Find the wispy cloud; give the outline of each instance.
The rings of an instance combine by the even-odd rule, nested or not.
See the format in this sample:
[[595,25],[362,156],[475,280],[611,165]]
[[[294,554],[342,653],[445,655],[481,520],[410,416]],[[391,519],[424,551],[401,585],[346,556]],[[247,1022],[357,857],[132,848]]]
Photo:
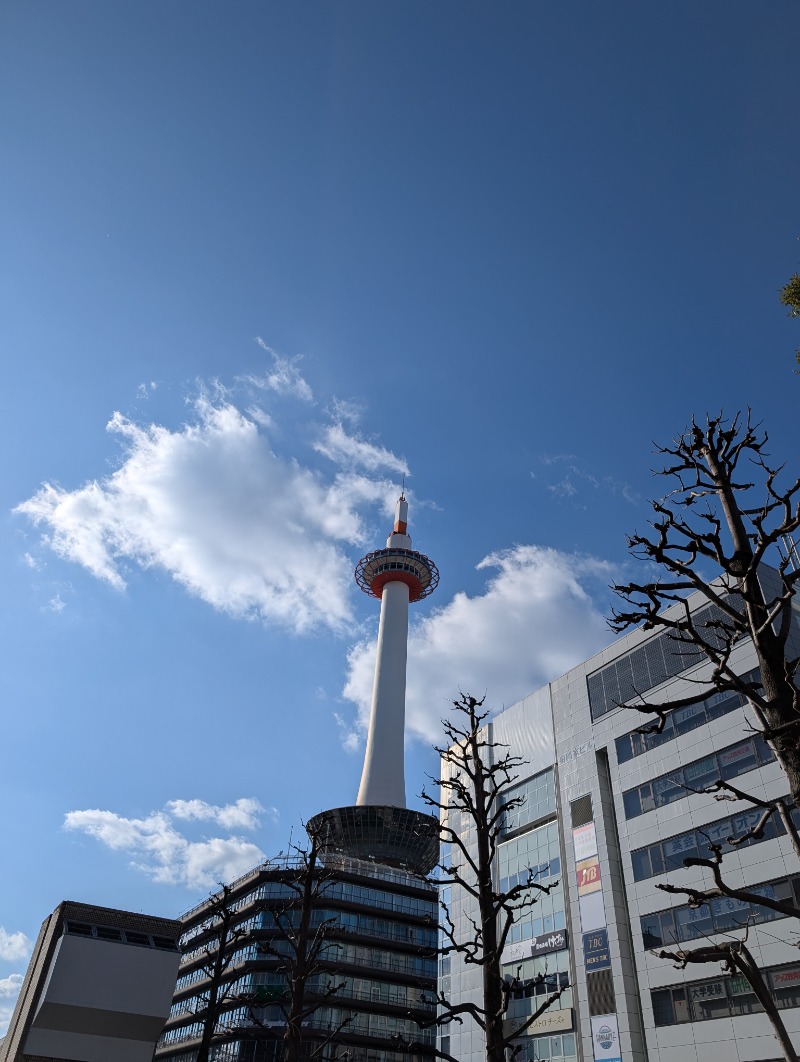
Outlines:
[[551,495],[580,509],[586,509],[589,498],[601,494],[620,498],[634,506],[639,506],[642,497],[626,482],[606,473],[599,474],[585,467],[574,454],[561,453],[540,455],[539,463],[546,471],[531,472],[531,478],[542,484]]
[[272,359],[272,366],[262,375],[251,374],[241,378],[254,387],[275,392],[279,394],[292,396],[306,402],[314,401],[312,389],[299,370],[299,358],[291,358],[283,356],[273,349],[260,337],[256,337],[256,342]]
[[71,811],[65,816],[64,829],[85,833],[115,851],[125,852],[130,858],[131,865],[159,883],[181,885],[191,888],[206,888],[222,880],[231,880],[263,860],[265,855],[256,844],[238,835],[191,840],[176,828],[174,819],[209,821],[226,829],[250,831],[258,827],[263,809],[256,799],[244,798],[222,808],[199,800],[175,800],[144,818],[129,818],[108,810],[92,809]]
[[348,434],[341,423],[335,423],[326,428],[321,439],[313,447],[321,454],[338,463],[362,468],[371,472],[386,470],[400,476],[409,475],[409,469],[406,461],[383,447],[367,441],[357,436]]
[[[482,594],[471,597],[462,592],[413,626],[410,633],[407,697],[407,725],[410,736],[430,742],[440,738],[440,720],[459,689],[481,696],[487,690],[491,705],[512,704],[608,643],[610,638],[602,610],[595,602],[597,591],[604,592],[615,571],[602,559],[533,545],[522,545],[484,557],[477,569],[492,573]],[[358,706],[358,729],[343,728],[345,747],[352,747],[358,733],[364,731],[369,713],[376,645],[373,638],[359,644],[351,651],[344,696]]]
[[31,952],[32,944],[29,938],[22,932],[10,933],[0,925],[0,960],[14,962],[27,959]]
[[[119,590],[124,590],[129,565],[166,571],[189,592],[230,615],[278,624],[298,633],[322,626],[340,632],[350,628],[353,612],[352,551],[363,549],[374,513],[390,510],[396,488],[388,474],[406,471],[405,462],[385,448],[347,433],[340,423],[312,423],[307,430],[334,467],[319,468],[312,444],[303,449],[296,432],[290,432],[289,452],[279,453],[272,444],[269,417],[241,411],[222,384],[212,382],[191,402],[191,421],[174,430],[157,424],[143,425],[116,412],[106,427],[123,445],[122,464],[110,475],[71,490],[48,483],[15,509],[43,530],[42,544]],[[60,608],[57,596],[49,607]]]

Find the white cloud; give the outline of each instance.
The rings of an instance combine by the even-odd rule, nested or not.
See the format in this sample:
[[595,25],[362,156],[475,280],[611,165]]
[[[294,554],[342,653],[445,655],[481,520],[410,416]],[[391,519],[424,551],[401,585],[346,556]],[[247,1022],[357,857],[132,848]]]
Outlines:
[[256,337],[256,341],[260,347],[272,357],[272,367],[263,376],[249,375],[243,378],[251,385],[261,389],[273,391],[282,395],[290,395],[307,402],[313,401],[313,393],[310,386],[300,373],[298,366],[299,359],[284,357],[267,345],[260,337]]
[[341,423],[334,423],[326,428],[320,441],[315,444],[315,448],[319,453],[340,464],[364,468],[372,472],[383,469],[401,476],[409,475],[408,464],[401,458],[384,448],[347,433]]
[[147,874],[156,882],[198,888],[207,888],[218,882],[234,879],[266,858],[256,844],[239,836],[217,837],[190,840],[175,828],[172,818],[207,820],[228,829],[252,830],[258,826],[261,805],[254,799],[246,798],[224,807],[210,805],[201,800],[170,801],[164,810],[154,812],[145,818],[128,818],[107,810],[93,809],[70,811],[65,817],[65,829],[84,832],[113,850],[126,852],[131,859],[131,865]]
[[4,978],[0,978],[0,998],[16,998],[22,985],[24,978],[22,974],[12,974]]
[[28,937],[22,932],[9,933],[0,925],[0,960],[14,962],[26,959],[31,951],[32,943]]
[[[460,689],[478,696],[488,693],[487,703],[496,708],[512,704],[608,643],[610,636],[603,614],[594,603],[589,589],[610,582],[614,572],[607,562],[591,557],[528,544],[489,555],[477,567],[494,572],[483,594],[472,597],[460,592],[450,602],[414,624],[410,631],[407,697],[407,729],[409,736],[431,742],[440,739],[440,721]],[[366,726],[372,690],[375,644],[373,640],[358,644],[349,654],[349,671],[343,695],[357,705],[361,731]],[[354,731],[345,734],[344,745],[352,748]]]
[[[344,551],[367,543],[365,514],[377,506],[390,512],[396,488],[388,479],[341,467],[332,478],[315,470],[294,454],[281,457],[271,446],[263,425],[234,406],[221,385],[194,401],[194,420],[175,431],[155,424],[144,427],[115,412],[107,428],[121,439],[124,449],[122,465],[107,478],[70,490],[48,483],[15,509],[43,529],[43,544],[122,591],[129,566],[163,569],[190,592],[220,610],[239,617],[258,618],[300,632],[319,626],[342,632],[352,622],[352,561]],[[404,463],[386,450],[362,442],[358,451],[370,469],[404,467]],[[347,463],[347,444],[343,443],[338,457]]]
[[[255,798],[241,798],[233,804],[222,806],[211,805],[199,799],[189,800],[175,800],[168,802],[167,807],[174,818],[189,820],[210,821],[228,829],[240,829],[251,830],[257,828],[260,822],[260,816],[268,810]],[[277,810],[270,807],[269,812],[274,821],[277,816]]]
[[15,973],[0,979],[0,1037],[4,1036],[6,1032],[13,1013],[15,1003],[23,982],[23,975]]
[[50,599],[47,606],[46,605],[47,610],[56,613],[60,613],[66,608],[66,604],[58,593],[52,598]]
[[35,558],[28,552],[23,553],[23,560],[26,565],[33,570],[40,570],[41,566],[40,562]]

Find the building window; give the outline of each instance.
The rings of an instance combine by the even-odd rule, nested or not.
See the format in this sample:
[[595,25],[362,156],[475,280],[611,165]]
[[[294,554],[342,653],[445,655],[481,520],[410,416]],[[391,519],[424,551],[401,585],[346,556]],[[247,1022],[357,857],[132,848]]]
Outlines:
[[754,736],[668,773],[624,792],[623,801],[626,819],[631,819],[688,796],[693,791],[698,791],[720,779],[729,780],[774,760],[774,755],[765,742],[758,736]]
[[[587,685],[592,719],[596,720],[621,705],[633,700],[646,691],[690,669],[706,659],[705,655],[695,646],[675,633],[662,632],[635,649],[587,676]],[[706,624],[727,617],[717,605],[710,604],[696,611],[693,616],[696,625],[705,625],[703,635],[711,644],[715,641],[721,646],[722,640],[720,633]],[[738,600],[729,596],[726,602],[735,606]]]
[[[760,1012],[761,1008],[747,981],[740,977],[700,980],[651,992],[654,1022],[657,1027],[692,1021],[712,1020],[718,1018]],[[786,1009],[800,1006],[800,966],[793,964],[762,971],[766,984],[779,1009]]]
[[[715,933],[725,933],[751,925],[777,920],[787,916],[769,907],[743,902],[730,897],[721,896],[697,907],[692,907],[687,904],[642,916],[640,922],[644,946],[649,950],[682,942],[698,940]],[[795,898],[800,892],[800,874],[747,888],[751,893],[791,904],[797,903]]]
[[[733,846],[728,842],[742,837],[756,826],[762,815],[762,809],[757,808],[716,820],[703,826],[631,852],[632,867],[634,880],[638,881],[682,867],[684,858],[706,854],[709,843],[719,844],[723,853],[732,852]],[[773,814],[764,827],[762,836],[749,838],[735,847],[746,847],[785,834],[785,829],[779,815]],[[792,809],[792,817],[800,829],[800,809]]]
[[504,795],[507,801],[522,800],[521,806],[506,808],[501,823],[501,836],[506,836],[534,823],[555,816],[556,812],[555,783],[553,767],[548,769],[507,790]]
[[[693,730],[706,723],[729,713],[747,704],[746,698],[735,691],[723,692],[714,692],[698,704],[674,710],[667,715],[662,731],[658,733],[642,733],[636,730],[617,738],[615,744],[618,763],[621,764],[655,749]],[[757,668],[741,676],[745,682],[756,682],[760,673]]]

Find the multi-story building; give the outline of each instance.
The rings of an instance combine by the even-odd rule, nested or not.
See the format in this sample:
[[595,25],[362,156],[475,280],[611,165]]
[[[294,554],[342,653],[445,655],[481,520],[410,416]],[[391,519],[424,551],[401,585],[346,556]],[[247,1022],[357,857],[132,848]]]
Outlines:
[[[797,950],[797,928],[766,907],[752,907],[724,897],[693,909],[683,897],[658,890],[660,881],[697,888],[711,883],[706,869],[682,867],[686,856],[708,855],[708,841],[722,844],[724,875],[736,886],[756,887],[767,895],[800,900],[800,865],[779,823],[772,822],[762,836],[733,849],[726,839],[744,834],[758,820],[759,810],[744,801],[722,803],[699,790],[722,778],[763,799],[786,795],[789,786],[769,747],[751,730],[746,702],[736,694],[711,694],[701,703],[672,713],[660,736],[637,733],[646,718],[618,704],[633,703],[636,691],[660,702],[694,694],[710,667],[664,633],[637,630],[492,719],[488,737],[526,760],[511,795],[525,795],[525,805],[507,816],[494,875],[501,888],[516,883],[518,874],[535,870],[543,884],[560,883],[514,925],[506,954],[508,976],[520,978],[511,1013],[516,1018],[535,1012],[549,986],[569,979],[570,989],[527,1031],[522,1058],[569,1062],[640,1062],[753,1062],[782,1056],[769,1024],[745,980],[722,976],[719,965],[689,965],[684,971],[657,955],[661,949],[724,939],[731,930],[748,927],[748,946],[762,969],[787,1027],[800,1048],[800,961]],[[440,984],[455,1003],[478,991],[481,972],[452,958],[443,960]],[[479,1062],[484,1050],[480,1032],[466,1024],[445,1029],[441,1046],[462,1062]],[[751,644],[745,640],[735,648],[733,662],[739,674],[755,671],[758,664]],[[456,921],[464,925],[471,911],[469,898],[454,893],[445,897]],[[546,972],[548,982],[534,986],[535,975]],[[800,637],[795,633],[794,653],[800,652]]]
[[[420,1029],[415,1019],[429,1020],[435,1009],[436,961],[432,955],[437,911],[435,892],[417,874],[398,868],[337,857],[319,872],[318,892],[312,916],[312,931],[324,922],[331,921],[317,969],[307,985],[307,1004],[320,1006],[303,1022],[303,1054],[308,1058],[335,1033],[332,1042],[314,1057],[365,1062],[406,1062],[410,1057],[425,1058],[435,1038],[434,1031]],[[285,861],[263,864],[230,885],[225,902],[235,913],[227,934],[226,952],[230,960],[218,984],[222,1006],[211,1058],[228,1062],[271,1062],[282,1057],[285,1016],[281,1001],[288,987],[281,954],[292,955],[282,926],[299,900],[295,888],[299,867]],[[170,1017],[159,1042],[156,1058],[176,1062],[194,1062],[203,1029],[202,1020],[219,942],[218,919],[208,917],[218,895],[183,916],[182,959]],[[419,1041],[422,1048],[411,1055],[393,1050],[392,1038],[398,1035],[409,1041]]]
[[150,1062],[157,1039],[167,1018],[179,961],[177,942],[181,927],[178,921],[64,900],[42,925],[6,1036],[0,1044],[1,1062],[52,1062],[69,1059],[84,1062]]

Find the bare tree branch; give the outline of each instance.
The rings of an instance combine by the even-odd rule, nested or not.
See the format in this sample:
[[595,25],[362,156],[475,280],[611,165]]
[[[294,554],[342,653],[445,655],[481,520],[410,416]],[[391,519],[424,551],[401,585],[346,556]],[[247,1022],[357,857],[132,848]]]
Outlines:
[[[509,1019],[509,1006],[519,982],[503,975],[502,956],[512,927],[520,915],[558,884],[537,881],[538,873],[529,869],[527,879],[503,891],[496,888],[492,878],[493,863],[510,814],[524,805],[524,799],[510,792],[525,761],[511,754],[505,745],[489,741],[486,729],[489,711],[481,711],[484,701],[462,693],[454,703],[454,715],[443,722],[449,745],[436,749],[442,760],[443,777],[433,780],[439,791],[439,799],[423,793],[423,799],[442,816],[442,839],[456,850],[452,861],[439,867],[438,887],[451,886],[474,901],[475,917],[462,915],[469,927],[467,935],[460,935],[446,903],[441,903],[439,955],[458,955],[462,962],[478,967],[482,974],[482,994],[479,1001],[453,1003],[441,991],[438,996],[439,1014],[420,1025],[444,1026],[470,1018],[485,1034],[486,1062],[507,1062],[521,1050],[517,1041],[569,986],[565,983],[549,995],[534,1013],[517,1021]],[[453,816],[469,824],[468,839],[463,830],[449,824]],[[401,1038],[402,1050],[412,1050],[412,1043]],[[451,1055],[437,1051],[440,1057],[451,1059]]]

